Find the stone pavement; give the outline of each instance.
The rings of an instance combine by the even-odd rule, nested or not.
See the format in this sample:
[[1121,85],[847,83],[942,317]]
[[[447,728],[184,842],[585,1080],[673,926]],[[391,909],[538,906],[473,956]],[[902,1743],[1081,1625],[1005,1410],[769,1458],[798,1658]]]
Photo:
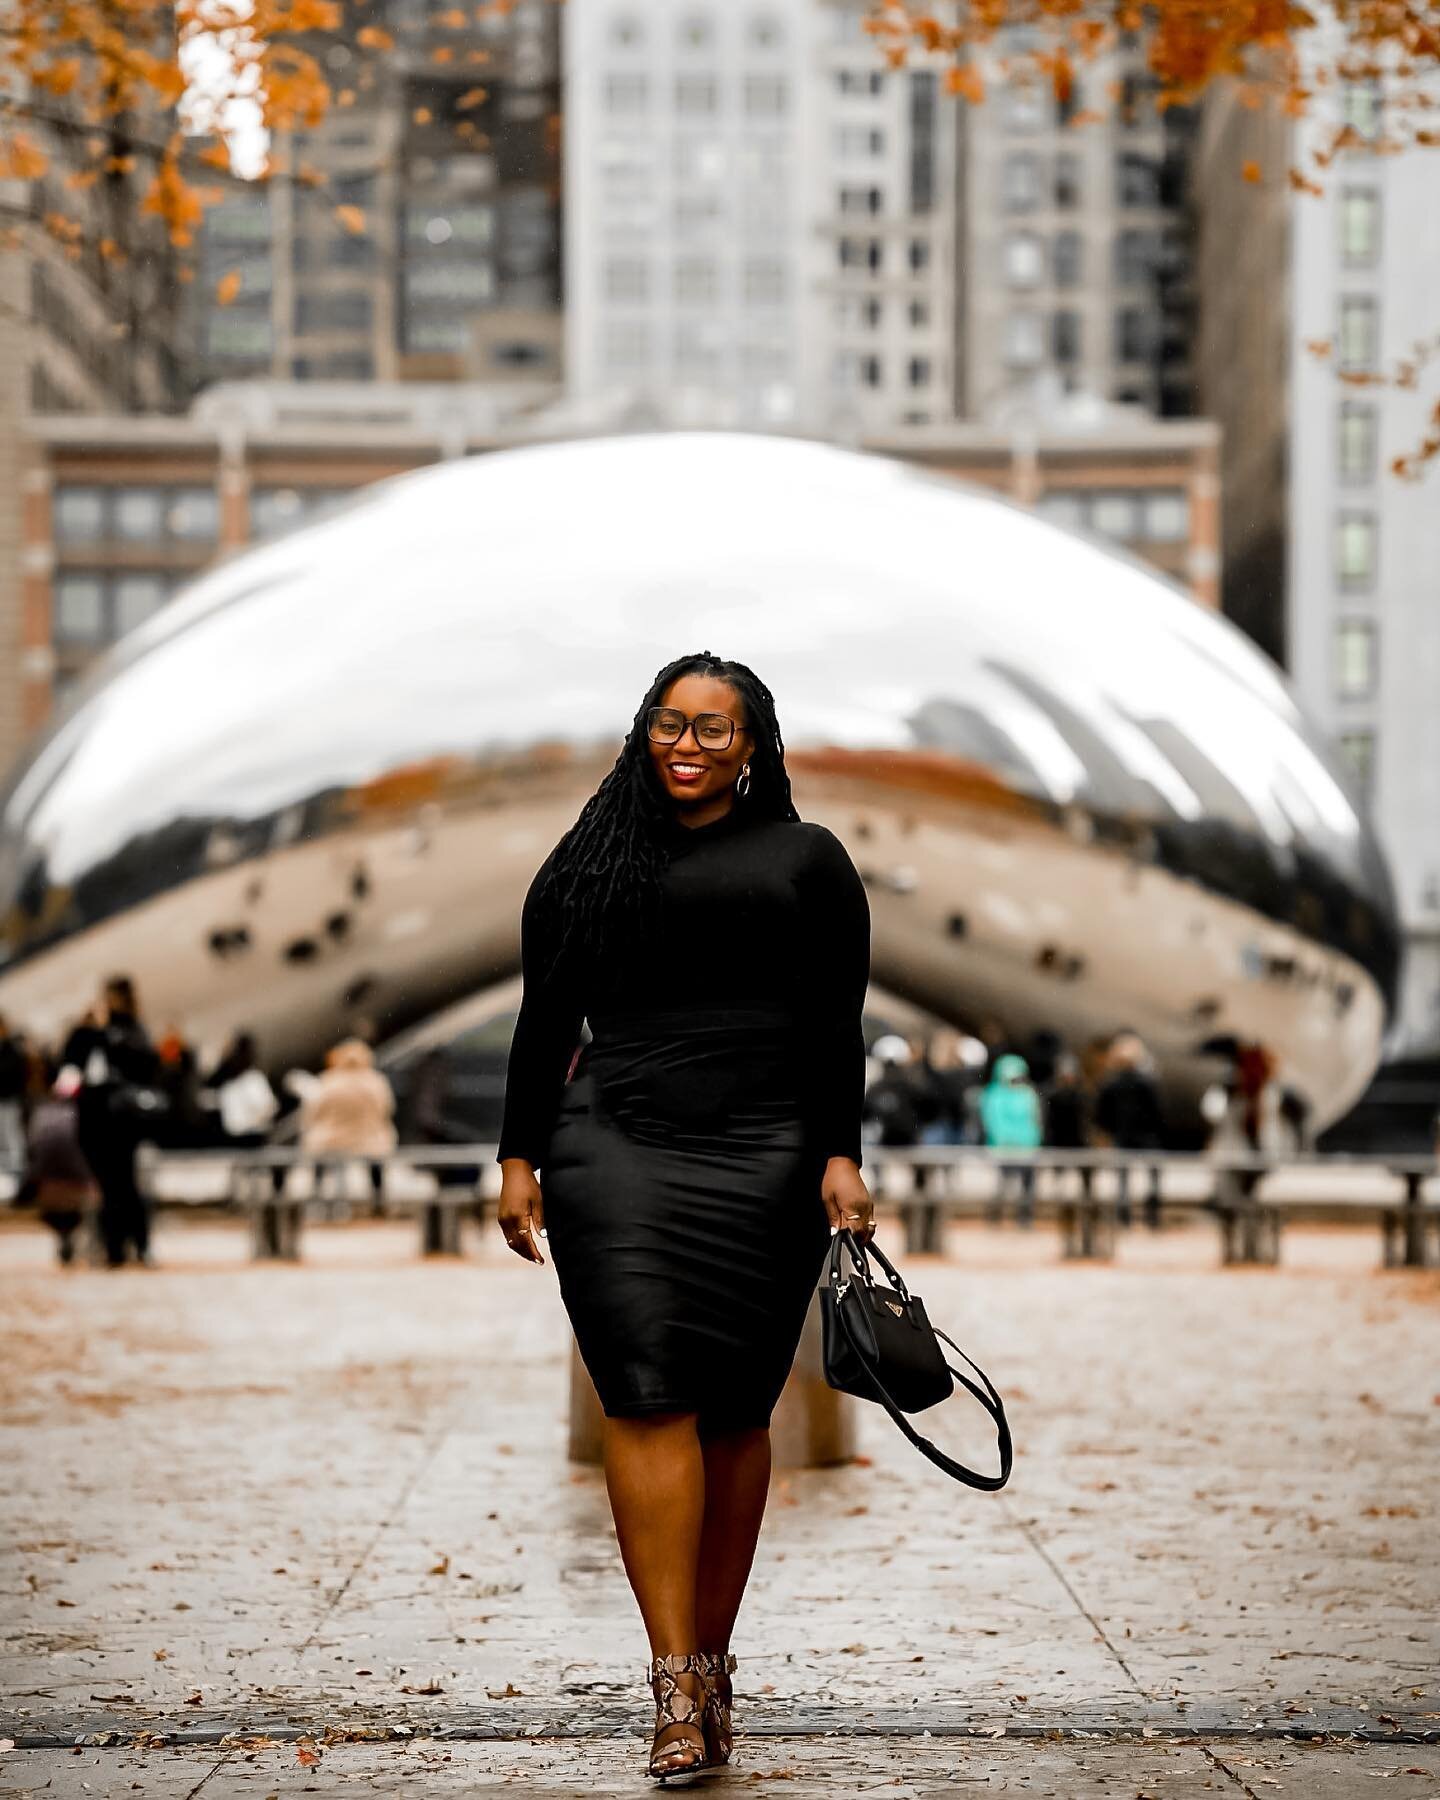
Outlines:
[[[484,1242],[463,1262],[417,1263],[409,1225],[314,1229],[301,1267],[250,1266],[239,1230],[178,1219],[161,1229],[156,1270],[58,1272],[41,1234],[14,1223],[0,1231],[0,1744],[0,1794],[287,1795],[300,1792],[630,1794],[643,1791],[643,1648],[597,1473],[564,1462],[567,1332],[552,1280]],[[1368,1795],[1376,1778],[1421,1795],[1440,1787],[1440,1563],[1434,1553],[1436,1445],[1440,1430],[1440,1273],[1376,1271],[1372,1231],[1290,1229],[1281,1270],[1220,1270],[1211,1228],[1131,1234],[1114,1266],[1061,1265],[1052,1235],[954,1226],[946,1262],[912,1260],[914,1285],[1002,1386],[1016,1427],[1017,1473],[1004,1495],[975,1495],[944,1480],[867,1408],[861,1463],[779,1479],[738,1644],[746,1732],[735,1769],[696,1785],[715,1793],[782,1780],[789,1795],[1017,1791],[1065,1796]],[[988,1455],[984,1432],[956,1408],[933,1427],[972,1459]]]

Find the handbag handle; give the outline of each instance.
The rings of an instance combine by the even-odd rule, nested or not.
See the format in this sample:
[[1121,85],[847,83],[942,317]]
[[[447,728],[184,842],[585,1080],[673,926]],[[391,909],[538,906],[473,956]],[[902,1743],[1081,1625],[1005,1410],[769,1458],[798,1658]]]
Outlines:
[[[916,1430],[890,1394],[851,1327],[844,1308],[837,1304],[833,1310],[853,1351],[869,1377],[890,1417],[912,1444],[935,1465],[960,1482],[980,1491],[998,1491],[1008,1483],[1013,1464],[1013,1444],[1003,1402],[987,1375],[943,1330],[930,1324],[937,1338],[943,1340],[978,1376],[982,1389],[946,1360],[951,1375],[979,1401],[996,1425],[1000,1467],[999,1475],[986,1476],[955,1460]],[[841,1239],[863,1281],[872,1282],[866,1261],[867,1252],[874,1255],[898,1291],[909,1298],[904,1283],[886,1257],[874,1244],[864,1245],[847,1229],[840,1229],[832,1239],[829,1272],[832,1287],[840,1273]]]

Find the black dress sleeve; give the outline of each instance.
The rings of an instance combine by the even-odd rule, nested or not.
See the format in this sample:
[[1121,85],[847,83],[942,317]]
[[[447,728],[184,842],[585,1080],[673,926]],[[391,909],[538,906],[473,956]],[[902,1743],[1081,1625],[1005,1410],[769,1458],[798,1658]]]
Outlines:
[[807,1083],[807,1107],[814,1145],[825,1157],[842,1156],[861,1164],[861,1123],[865,1092],[865,1046],[861,1019],[870,971],[870,910],[863,882],[844,846],[827,828],[810,825],[811,842],[797,881],[802,907],[806,961],[804,977],[806,1015],[810,1025]]
[[584,1017],[584,1000],[568,976],[549,972],[556,948],[553,926],[542,916],[537,897],[552,860],[548,858],[530,884],[522,909],[521,928],[522,1001],[508,1057],[503,1120],[496,1162],[520,1157],[536,1166],[542,1163],[573,1052],[579,1041]]

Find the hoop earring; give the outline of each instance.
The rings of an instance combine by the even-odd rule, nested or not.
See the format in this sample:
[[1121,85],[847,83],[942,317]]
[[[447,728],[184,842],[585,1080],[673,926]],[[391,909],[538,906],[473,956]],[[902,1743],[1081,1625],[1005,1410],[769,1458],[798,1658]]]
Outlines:
[[751,785],[750,766],[747,760],[742,766],[740,774],[735,783],[735,790],[737,798],[743,798],[750,790]]

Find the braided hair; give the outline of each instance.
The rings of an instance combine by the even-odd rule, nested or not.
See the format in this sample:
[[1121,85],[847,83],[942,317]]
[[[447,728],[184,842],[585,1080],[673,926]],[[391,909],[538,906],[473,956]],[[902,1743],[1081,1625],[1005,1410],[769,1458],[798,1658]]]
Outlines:
[[678,658],[660,669],[640,703],[617,760],[554,851],[547,878],[537,893],[537,907],[556,927],[550,937],[558,946],[548,974],[553,975],[567,956],[580,968],[603,955],[607,966],[622,963],[645,941],[655,921],[661,875],[666,865],[662,832],[671,810],[654,772],[648,745],[646,717],[676,680],[691,674],[724,680],[742,700],[747,728],[754,738],[748,792],[733,803],[751,817],[798,820],[784,763],[784,747],[770,690],[746,664],[719,658],[707,651]]

